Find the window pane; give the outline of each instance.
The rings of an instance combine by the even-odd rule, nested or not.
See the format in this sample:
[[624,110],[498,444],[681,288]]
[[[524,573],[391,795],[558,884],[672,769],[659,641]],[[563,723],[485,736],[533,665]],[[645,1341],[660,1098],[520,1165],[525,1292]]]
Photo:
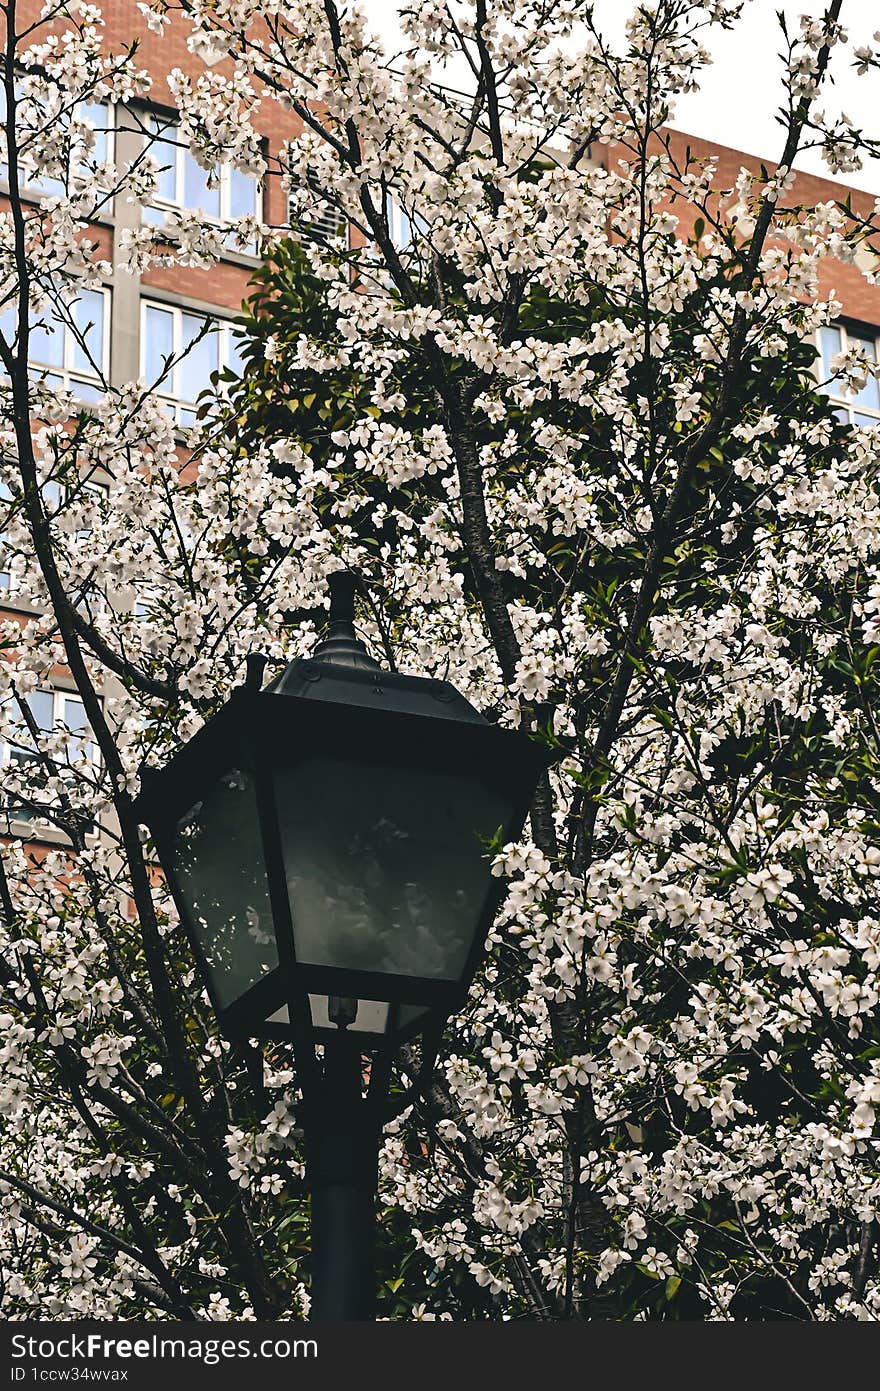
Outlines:
[[54,479],[49,479],[41,487],[41,498],[50,518],[54,513],[58,511],[61,505],[61,488],[59,483]]
[[182,313],[182,347],[186,354],[178,368],[179,400],[195,403],[201,391],[210,386],[210,375],[219,369],[219,335],[216,330],[204,331],[207,320],[202,316]]
[[146,310],[145,323],[145,375],[150,383],[156,382],[160,390],[170,393],[172,389],[170,374],[164,372],[164,362],[173,353],[173,317],[172,312],[149,305]]
[[74,733],[82,733],[87,729],[87,724],[83,702],[78,696],[65,695],[63,717],[65,725]]
[[220,217],[220,190],[218,186],[210,190],[207,185],[207,172],[198,165],[188,150],[184,155],[184,206],[189,209],[199,210],[211,217]]
[[412,239],[412,227],[408,215],[396,200],[392,199],[389,201],[388,212],[389,228],[392,240],[398,250],[403,250],[408,247]]
[[243,336],[232,329],[226,329],[227,345],[227,364],[236,375],[243,376],[245,369],[245,362],[241,354],[241,350],[244,344]]
[[78,333],[71,333],[71,350],[70,363],[72,370],[94,376],[103,368],[103,329],[104,297],[99,291],[83,290],[73,307],[73,320]]
[[100,401],[104,393],[102,389],[92,383],[76,380],[72,380],[70,384],[70,389],[76,400],[82,403],[92,403]]
[[[841,334],[839,329],[831,326],[825,326],[820,331],[820,342],[822,361],[822,379],[826,382],[834,376],[830,364],[830,358],[841,351]],[[824,386],[824,390],[830,390],[830,386]]]
[[[110,112],[107,104],[99,102],[81,102],[76,105],[76,119],[88,121],[95,131],[87,155],[84,141],[77,139],[73,145],[70,167],[71,173],[82,173],[85,166],[90,169],[107,162],[109,155]],[[36,175],[25,150],[19,172],[20,186],[30,192],[45,195],[64,195],[66,183],[62,178]],[[62,140],[69,131],[71,125],[69,107],[58,116],[58,141]],[[6,127],[6,92],[0,89],[0,126]],[[0,161],[0,177],[8,178],[8,166],[3,157]],[[19,132],[20,141],[28,142],[28,134],[22,121],[22,128]],[[34,112],[26,116],[28,126],[34,125]],[[36,122],[40,121],[40,113],[36,112]],[[2,154],[6,153],[4,141]],[[20,90],[17,95],[22,100]]]
[[[50,691],[35,691],[28,694],[26,698],[28,707],[39,729],[45,732],[52,731],[54,715],[54,694]],[[24,723],[18,703],[13,701],[11,714],[13,721],[20,727],[9,747],[10,758],[17,762],[24,762],[34,757],[34,744],[29,731]]]
[[87,483],[74,494],[69,494],[68,501],[80,509],[82,525],[77,528],[76,533],[77,538],[83,540],[91,536],[95,519],[100,516],[101,490],[97,485]]
[[40,730],[47,732],[53,728],[54,694],[50,691],[35,691],[28,694],[27,703],[33,715]]
[[853,420],[856,426],[860,428],[875,428],[880,426],[880,418],[856,411],[853,416]]
[[[880,393],[877,380],[870,376],[864,387],[852,396],[853,404],[873,409],[880,409]],[[876,346],[873,340],[849,335],[849,347],[862,352],[869,362],[876,363]]]
[[[46,175],[35,175],[22,178],[22,184],[27,186],[29,190],[47,197],[65,197],[68,190],[64,179]],[[71,169],[75,172],[75,162],[72,162]]]
[[95,753],[95,745],[88,736],[90,732],[82,700],[77,696],[65,695],[63,699],[63,724],[72,732],[67,747],[67,757],[72,762],[80,759],[94,761]]
[[49,305],[42,312],[38,320],[32,321],[29,344],[29,361],[35,364],[63,368],[64,330]]
[[[17,337],[17,306],[10,304],[0,312],[0,333],[10,347],[14,347]],[[0,176],[2,176],[2,168],[0,168]]]
[[95,129],[87,159],[91,167],[106,163],[109,157],[109,139],[108,135],[109,119],[109,108],[102,103],[85,102],[78,104],[77,113],[78,117],[89,122]]
[[154,118],[148,124],[154,136],[146,141],[146,150],[158,167],[156,197],[167,202],[178,201],[176,185],[176,164],[177,148],[175,142],[177,135],[176,127]]
[[229,174],[229,217],[236,218],[248,215],[257,215],[257,181],[253,176],[232,168]]

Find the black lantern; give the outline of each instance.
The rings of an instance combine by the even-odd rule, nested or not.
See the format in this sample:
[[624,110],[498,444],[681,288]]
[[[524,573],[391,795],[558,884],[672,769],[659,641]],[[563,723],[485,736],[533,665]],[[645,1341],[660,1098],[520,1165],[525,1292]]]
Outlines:
[[400,1041],[422,1030],[432,1016],[446,1017],[462,1004],[495,912],[498,885],[489,872],[487,846],[519,835],[545,756],[533,740],[489,724],[448,682],[381,671],[353,632],[355,575],[342,570],[331,577],[331,630],[310,659],[296,659],[266,689],[259,689],[263,660],[250,661],[248,680],[162,771],[151,773],[135,806],[138,817],[149,826],[183,922],[199,956],[221,1028],[230,1037],[293,1038],[305,1032],[320,1037],[344,1027],[370,1045]]
[[533,740],[489,724],[449,683],[382,671],[354,634],[355,575],[342,570],[331,577],[330,633],[309,659],[296,659],[263,690],[264,657],[250,657],[246,682],[160,772],[145,770],[135,813],[149,828],[183,923],[200,961],[221,1029],[229,1037],[291,1040],[302,1090],[311,1212],[313,1316],[326,1319],[371,1318],[374,1296],[372,1249],[377,1162],[392,1057],[399,1044],[422,1033],[421,1072],[428,1075],[444,1022],[464,1001],[494,916],[501,884],[490,873],[489,846],[519,835],[547,756]]

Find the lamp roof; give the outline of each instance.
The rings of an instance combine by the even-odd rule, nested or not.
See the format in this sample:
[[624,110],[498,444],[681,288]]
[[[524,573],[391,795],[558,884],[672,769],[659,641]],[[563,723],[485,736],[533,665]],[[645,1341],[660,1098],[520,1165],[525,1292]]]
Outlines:
[[329,630],[310,658],[296,658],[263,690],[268,694],[284,695],[482,725],[489,723],[449,682],[384,670],[370,655],[354,629],[354,600],[359,577],[350,570],[340,570],[330,576],[331,604]]

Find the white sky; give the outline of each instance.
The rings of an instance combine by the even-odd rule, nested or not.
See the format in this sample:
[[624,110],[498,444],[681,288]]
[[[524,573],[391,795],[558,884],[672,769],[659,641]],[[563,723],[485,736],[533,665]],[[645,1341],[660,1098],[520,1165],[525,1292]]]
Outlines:
[[[709,31],[705,41],[715,60],[704,72],[702,90],[682,99],[671,123],[678,129],[770,160],[779,157],[784,137],[773,117],[780,104],[781,38],[776,12],[784,11],[792,34],[798,31],[798,17],[803,13],[819,16],[826,7],[826,0],[748,0],[743,17],[732,33]],[[880,137],[880,72],[873,70],[859,78],[846,60],[831,64],[834,86],[826,89],[823,105],[829,115],[843,111],[870,136]],[[880,30],[880,0],[843,0],[841,19],[854,46],[870,43],[873,32]],[[630,0],[595,0],[595,16],[607,38],[620,42],[631,6]],[[372,22],[390,46],[395,41],[397,0],[362,0]],[[841,181],[880,194],[880,161],[870,161],[861,172],[841,176]],[[828,176],[828,171],[817,152],[807,151],[796,166]]]

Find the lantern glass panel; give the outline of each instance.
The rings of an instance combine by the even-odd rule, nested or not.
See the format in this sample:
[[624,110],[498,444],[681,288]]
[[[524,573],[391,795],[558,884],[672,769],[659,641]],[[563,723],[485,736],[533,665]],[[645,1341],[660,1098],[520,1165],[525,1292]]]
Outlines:
[[318,757],[276,772],[276,797],[298,963],[442,981],[457,981],[463,973],[491,882],[486,845],[507,823],[510,811],[507,800],[470,775]]
[[254,782],[249,772],[234,769],[225,773],[202,800],[193,805],[176,824],[172,842],[173,870],[193,928],[199,940],[220,1008],[226,1007],[279,964],[266,876]]

